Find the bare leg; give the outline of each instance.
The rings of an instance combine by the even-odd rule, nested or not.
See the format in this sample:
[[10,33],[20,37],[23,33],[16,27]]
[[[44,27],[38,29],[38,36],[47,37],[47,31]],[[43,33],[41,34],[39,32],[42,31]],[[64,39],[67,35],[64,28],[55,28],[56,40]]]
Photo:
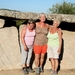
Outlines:
[[44,61],[44,58],[45,54],[41,54],[40,62],[40,66],[42,66]]
[[51,67],[53,71],[55,68],[54,63],[54,59],[52,58],[50,58],[51,62]]
[[35,64],[37,68],[39,66],[39,62],[40,54],[35,54]]
[[26,67],[26,65],[24,64],[22,64],[22,67]]
[[58,59],[54,59],[55,67],[55,69],[53,70],[57,71],[58,67]]
[[45,54],[41,54],[40,59],[40,72],[44,72],[43,68],[42,65],[43,67],[44,58]]
[[40,54],[35,54],[35,59],[36,71],[36,75],[40,75],[39,66],[39,64]]

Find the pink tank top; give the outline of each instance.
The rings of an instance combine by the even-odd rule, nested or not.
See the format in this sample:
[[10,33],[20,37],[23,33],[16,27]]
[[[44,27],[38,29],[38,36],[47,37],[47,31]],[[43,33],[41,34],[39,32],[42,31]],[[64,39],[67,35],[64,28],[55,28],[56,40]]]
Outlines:
[[28,29],[26,29],[26,33],[25,38],[26,45],[33,45],[35,33],[35,31],[34,29],[31,33]]

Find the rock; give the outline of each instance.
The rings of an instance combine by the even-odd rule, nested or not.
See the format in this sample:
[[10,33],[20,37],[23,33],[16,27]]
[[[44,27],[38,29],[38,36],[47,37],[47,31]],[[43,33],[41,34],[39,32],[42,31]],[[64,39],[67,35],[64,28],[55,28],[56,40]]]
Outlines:
[[23,23],[21,26],[20,24],[19,31],[19,40],[21,35],[22,30],[25,25]]
[[21,67],[21,59],[20,50],[18,38],[18,32],[16,27],[6,27],[8,28],[4,28],[0,29],[0,70],[5,70],[12,69],[16,69]]
[[[9,17],[19,19],[31,19],[29,18],[38,19],[39,17],[39,15],[40,13],[27,12],[23,12],[11,10],[4,10],[0,9],[0,16]],[[75,15],[65,14],[46,14],[48,20],[50,20],[59,19],[60,21],[73,22],[75,23]]]
[[75,32],[72,32],[63,30],[63,48],[64,46],[63,51],[64,49],[63,53],[63,57],[61,62],[60,65],[62,69],[71,69],[75,68],[75,46],[74,48],[75,44],[75,40],[74,42],[75,36]]
[[5,20],[1,19],[0,20],[0,28],[2,28],[4,26],[5,22]]

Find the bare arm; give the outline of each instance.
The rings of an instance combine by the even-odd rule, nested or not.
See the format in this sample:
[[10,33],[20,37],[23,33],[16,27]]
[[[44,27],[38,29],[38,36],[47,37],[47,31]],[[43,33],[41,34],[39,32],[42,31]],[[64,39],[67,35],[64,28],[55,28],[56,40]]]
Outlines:
[[51,25],[47,24],[46,24],[49,30],[51,27]]
[[25,25],[23,29],[22,30],[21,35],[20,39],[21,37],[21,41],[23,45],[25,50],[27,50],[27,47],[24,39],[25,37],[26,31],[26,27]]
[[58,30],[59,42],[59,50],[58,51],[60,55],[62,44],[62,33],[61,29]]

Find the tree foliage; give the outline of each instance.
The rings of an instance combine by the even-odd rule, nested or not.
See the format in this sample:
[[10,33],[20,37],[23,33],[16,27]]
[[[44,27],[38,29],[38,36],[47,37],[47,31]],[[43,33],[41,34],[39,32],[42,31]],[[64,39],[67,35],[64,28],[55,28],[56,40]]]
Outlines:
[[51,7],[53,8],[49,8],[48,12],[50,13],[63,14],[75,14],[75,3],[69,3],[71,2],[62,1],[64,2],[60,4],[56,3],[56,4]]
[[16,22],[16,26],[19,27],[20,25],[26,21],[27,20],[13,20]]

